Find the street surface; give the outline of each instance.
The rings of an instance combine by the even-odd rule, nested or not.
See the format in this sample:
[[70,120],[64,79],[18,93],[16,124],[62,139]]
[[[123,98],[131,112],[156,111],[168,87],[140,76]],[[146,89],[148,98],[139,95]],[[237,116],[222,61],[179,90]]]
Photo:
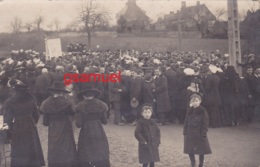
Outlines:
[[[224,127],[215,129],[209,128],[208,136],[211,148],[213,153],[205,156],[205,160],[204,167],[260,167],[260,123],[246,124],[245,123],[236,127]],[[112,116],[104,127],[108,138],[110,150],[110,157],[111,167],[141,167],[138,161],[138,143],[134,136],[135,126],[126,125],[124,126],[117,126],[113,125],[113,118]],[[161,162],[156,163],[156,167],[189,167],[190,163],[188,156],[189,155],[183,154],[183,136],[182,134],[183,126],[178,124],[169,124],[165,126],[160,126],[161,134],[161,145],[159,146]],[[47,165],[47,144],[48,128],[42,125],[42,115],[38,125],[38,129]],[[77,141],[79,130],[75,127],[75,138],[77,143]],[[8,155],[9,146],[5,146],[6,156]],[[9,166],[10,158],[6,158],[7,162],[7,166]],[[195,157],[198,163],[198,156]],[[5,166],[3,162],[2,166]]]

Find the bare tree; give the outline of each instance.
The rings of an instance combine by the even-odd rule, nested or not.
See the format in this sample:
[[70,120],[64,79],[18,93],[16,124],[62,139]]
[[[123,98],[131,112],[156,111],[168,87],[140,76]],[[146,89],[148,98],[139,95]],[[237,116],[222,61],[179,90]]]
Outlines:
[[37,16],[34,21],[35,26],[36,24],[36,28],[39,32],[41,29],[41,24],[42,24],[44,19],[43,16]]
[[242,12],[241,10],[238,14],[238,17],[241,23],[245,18],[246,18],[247,12],[248,11],[244,10]]
[[251,0],[254,1],[253,4],[249,1],[248,4],[248,8],[250,12],[255,12],[257,9],[257,5],[255,4],[257,0]]
[[10,26],[12,30],[12,32],[16,34],[20,32],[21,32],[21,31],[23,27],[21,17],[20,19],[17,15],[16,17],[13,17],[15,18],[11,21]]
[[27,31],[30,32],[32,30],[33,24],[34,23],[28,22],[26,24],[25,22],[24,29],[25,27]]
[[197,8],[195,13],[190,12],[189,14],[188,12],[188,18],[187,16],[188,20],[189,20],[193,21],[196,25],[197,29],[201,32],[201,36],[204,37],[205,35],[206,24],[206,20],[204,19],[203,18],[203,14],[202,10],[198,9]]
[[[226,9],[222,8],[217,8],[215,11],[215,16],[217,21],[219,21],[223,20],[223,18],[227,13]],[[225,16],[225,21],[227,19]]]
[[61,30],[60,29],[60,23],[61,23],[59,19],[57,18],[55,18],[54,23],[56,30],[57,31]]
[[208,11],[207,10],[203,10],[203,8],[197,7],[193,9],[195,10],[185,13],[187,12],[182,12],[182,14],[184,14],[188,20],[186,21],[193,21],[195,24],[198,30],[200,31],[202,38],[206,36],[209,30],[209,21],[214,20],[217,18]]
[[109,12],[105,9],[99,4],[98,4],[92,0],[87,0],[82,4],[82,8],[79,15],[80,22],[84,24],[84,31],[87,33],[88,37],[88,45],[89,49],[91,45],[91,32],[98,26],[102,25],[107,24],[109,19],[110,19]]
[[53,23],[52,22],[47,25],[47,26],[50,31],[53,31]]

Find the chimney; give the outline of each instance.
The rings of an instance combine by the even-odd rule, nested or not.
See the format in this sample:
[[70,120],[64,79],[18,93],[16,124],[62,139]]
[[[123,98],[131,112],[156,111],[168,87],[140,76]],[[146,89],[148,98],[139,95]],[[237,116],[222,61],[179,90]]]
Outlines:
[[173,15],[174,13],[174,11],[170,11],[170,14]]
[[136,4],[136,0],[128,0],[128,5],[135,5]]
[[186,8],[186,3],[187,2],[183,1],[181,3],[181,8]]
[[200,6],[200,1],[197,1],[197,6]]

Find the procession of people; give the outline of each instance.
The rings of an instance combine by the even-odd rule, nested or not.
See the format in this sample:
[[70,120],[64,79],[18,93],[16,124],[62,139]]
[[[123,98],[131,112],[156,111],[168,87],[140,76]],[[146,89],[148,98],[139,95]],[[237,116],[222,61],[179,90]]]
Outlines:
[[[43,54],[29,50],[12,51],[10,58],[3,59],[0,64],[0,102],[4,107],[0,110],[4,115],[4,129],[8,130],[11,146],[11,167],[39,167],[45,165],[36,125],[39,118],[39,114],[43,114],[43,125],[48,126],[48,165],[55,167],[62,166],[66,167],[83,166],[110,167],[108,140],[102,124],[106,124],[113,114],[113,123],[117,126],[136,126],[135,136],[139,144],[139,162],[146,166],[153,166],[160,160],[158,149],[160,142],[160,126],[166,126],[170,124],[184,124],[184,153],[189,154],[191,166],[195,166],[195,154],[199,154],[199,166],[203,167],[204,154],[210,154],[211,150],[207,136],[208,127],[215,128],[226,126],[237,126],[245,122],[260,121],[260,64],[256,61],[258,57],[252,61],[244,63],[244,76],[240,77],[233,66],[228,63],[229,55],[225,54],[221,55],[219,51],[208,54],[202,51],[194,52],[142,52],[134,50],[120,51],[89,51],[82,49],[77,52],[66,52],[63,56],[48,58]],[[72,78],[68,78],[73,82],[66,87],[64,75],[69,73],[74,74],[111,74],[119,72],[121,80],[116,82],[97,82],[95,78],[91,78],[89,82],[80,82]],[[77,148],[73,136],[73,126],[80,128]]]

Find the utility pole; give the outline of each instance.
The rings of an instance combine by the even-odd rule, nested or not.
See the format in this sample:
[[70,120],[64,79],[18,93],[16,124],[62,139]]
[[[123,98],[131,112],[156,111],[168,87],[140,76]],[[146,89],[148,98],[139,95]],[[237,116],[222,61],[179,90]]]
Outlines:
[[179,45],[179,49],[181,52],[182,48],[182,33],[180,21],[181,19],[181,12],[179,12],[178,21],[178,33]]
[[173,24],[177,24],[178,28],[178,48],[180,52],[182,49],[182,27],[181,29],[182,24],[186,22],[185,20],[181,20],[181,11],[178,10],[177,12],[178,16],[178,21],[177,22],[175,21],[171,23]]
[[228,35],[229,53],[229,61],[230,65],[234,66],[236,70],[236,72],[238,72],[241,77],[242,73],[242,69],[241,66],[238,65],[238,61],[240,64],[241,60],[241,55],[240,36],[239,22],[238,13],[238,9],[237,0],[227,0],[228,10]]

